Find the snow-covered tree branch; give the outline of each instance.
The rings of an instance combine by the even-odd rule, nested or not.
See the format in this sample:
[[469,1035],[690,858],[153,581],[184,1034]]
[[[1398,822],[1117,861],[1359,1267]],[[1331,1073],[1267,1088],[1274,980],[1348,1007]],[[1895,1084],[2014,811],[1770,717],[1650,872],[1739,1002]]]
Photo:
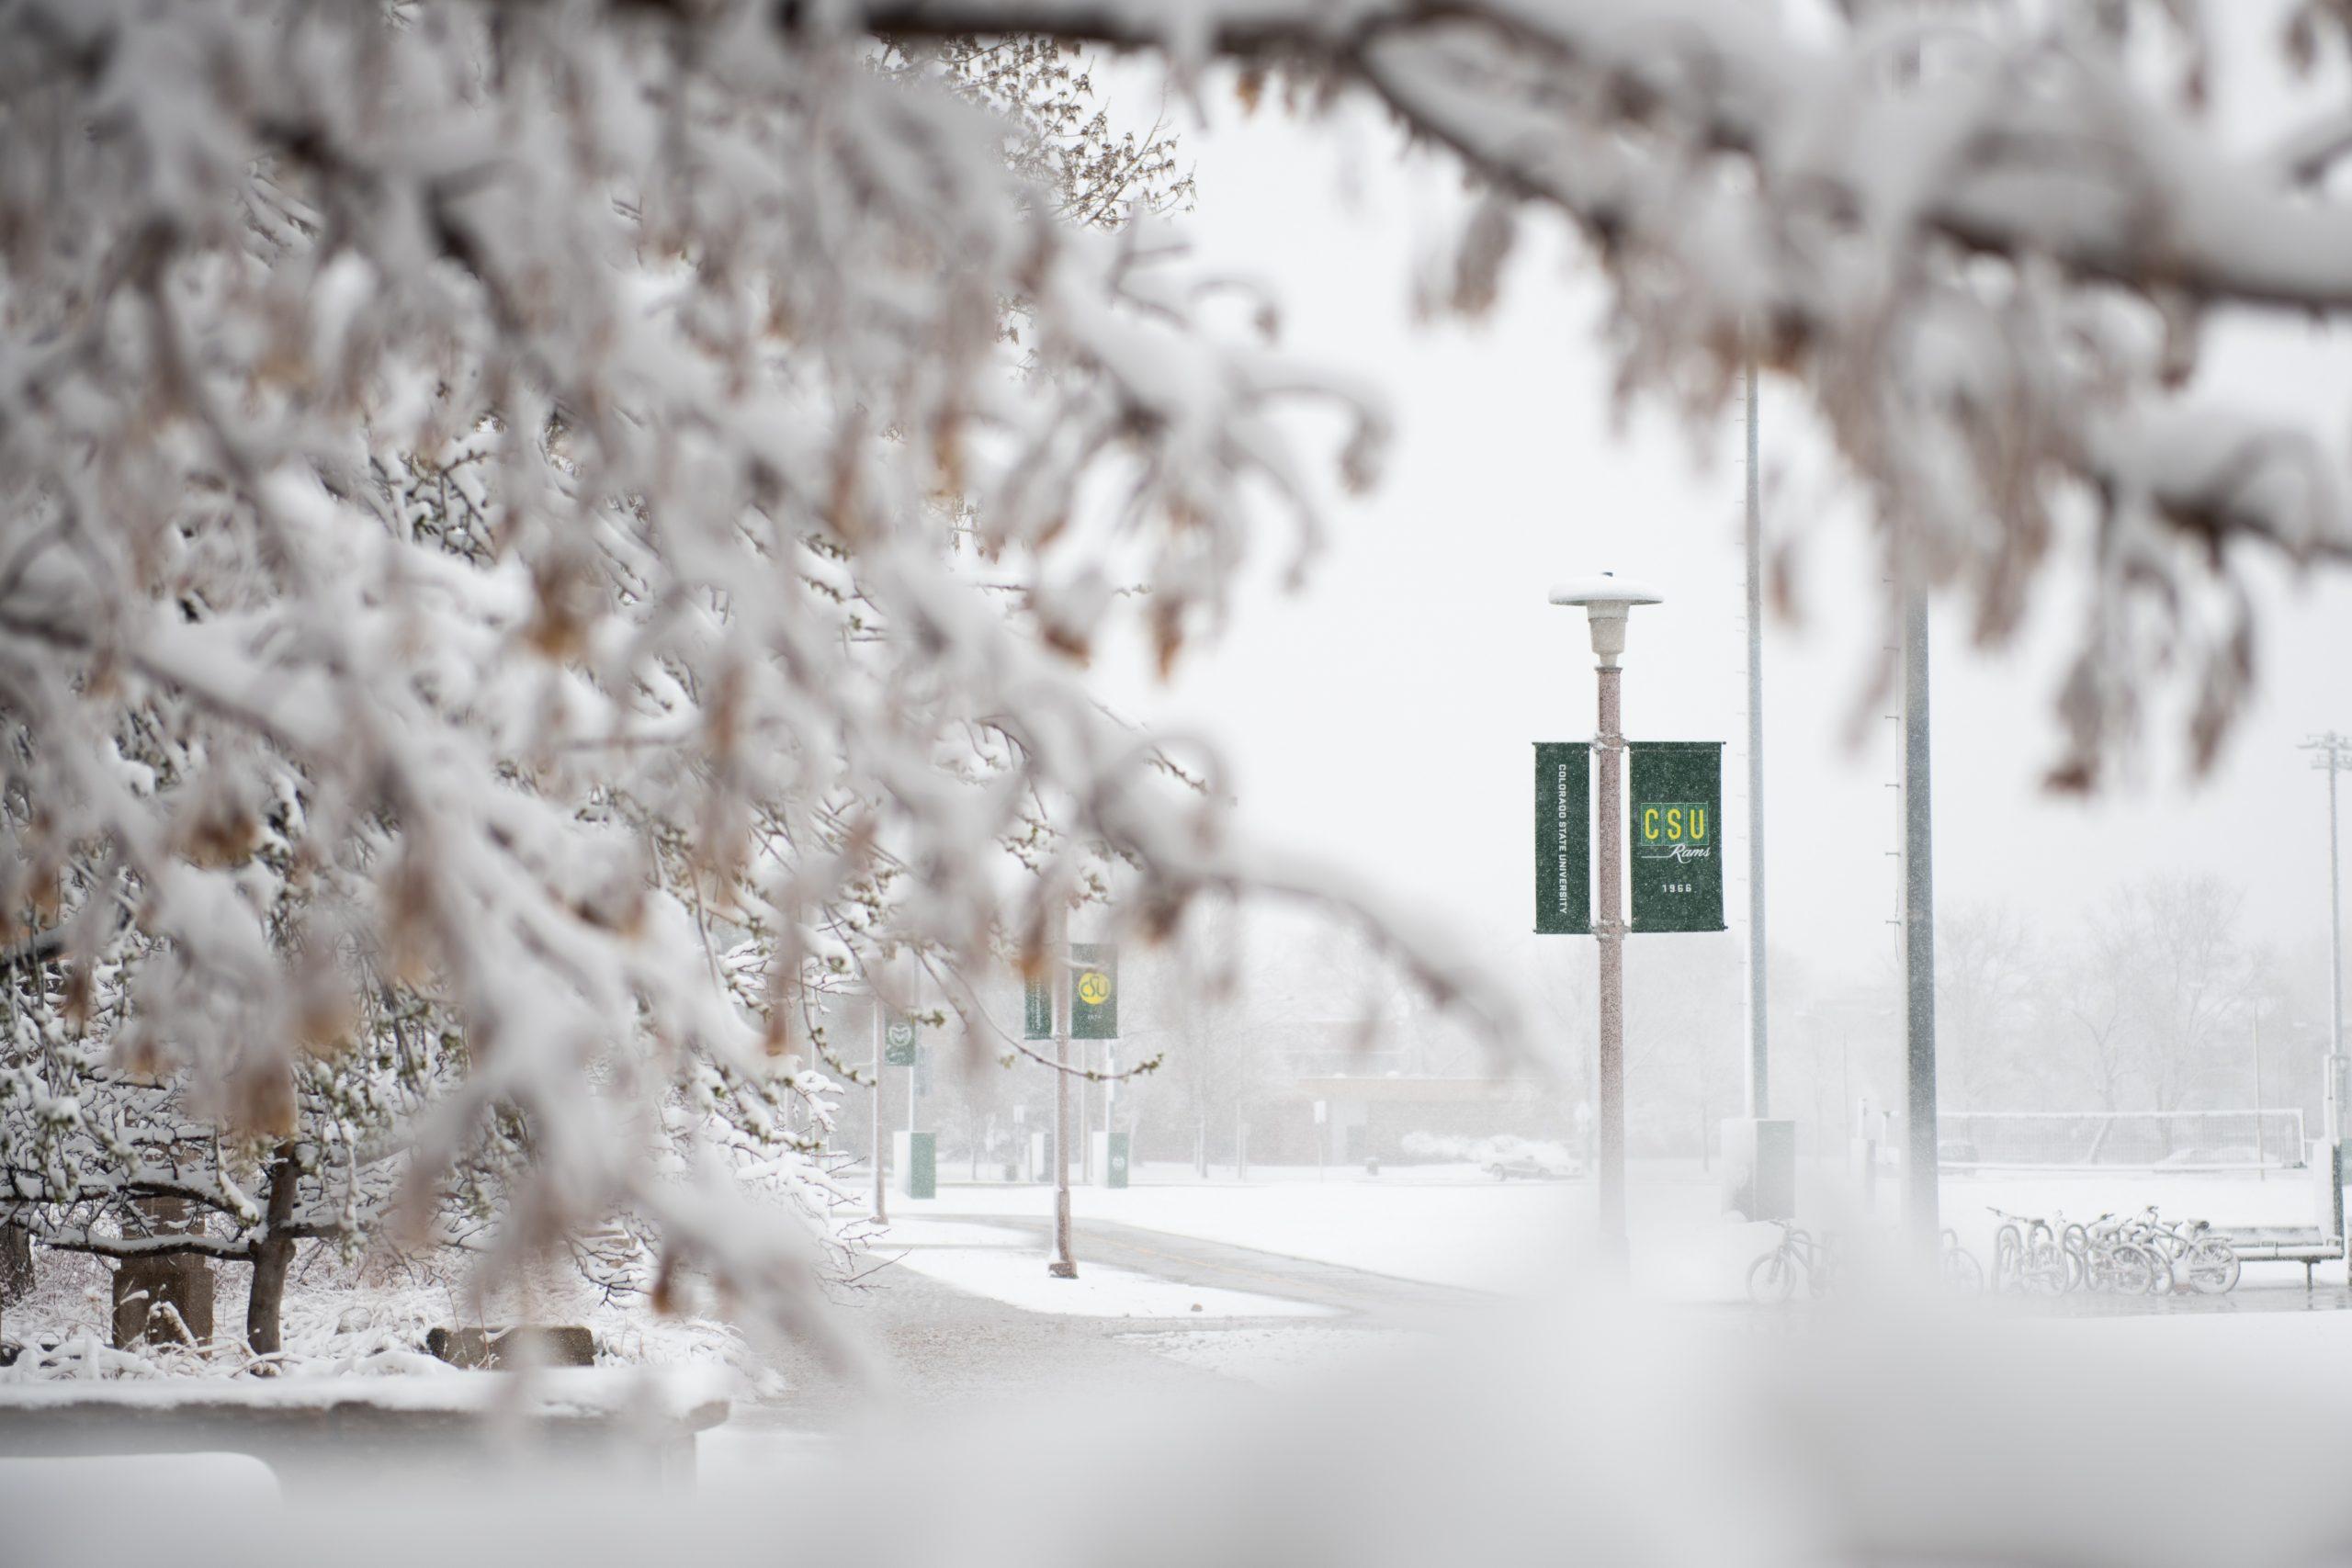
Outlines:
[[[0,10],[0,937],[37,1021],[9,1065],[13,1141],[43,1161],[7,1194],[54,1242],[126,1250],[134,1201],[183,1182],[215,1212],[221,1257],[435,1210],[498,1137],[498,1247],[528,1251],[616,1213],[741,1301],[810,1330],[812,1249],[747,1218],[723,1171],[744,1158],[813,1191],[805,1126],[828,1115],[816,995],[897,986],[902,948],[967,969],[1038,958],[1049,910],[1116,872],[1136,919],[1164,924],[1198,891],[1257,880],[1212,791],[1184,788],[1167,751],[1102,710],[1082,671],[1115,618],[1137,605],[1164,660],[1216,621],[1252,536],[1302,557],[1317,537],[1288,410],[1332,403],[1357,431],[1342,461],[1361,479],[1382,433],[1373,408],[1249,337],[1217,332],[1152,213],[1184,189],[1164,136],[1120,137],[1074,108],[1057,50],[801,36],[763,6],[197,4],[167,11],[23,0]],[[452,1071],[406,1085],[396,1151],[362,1162],[364,1199],[337,1185],[317,1121],[413,1014],[448,1034]],[[213,1190],[242,1159],[295,1171],[297,1212],[267,1221]],[[127,1125],[224,1139],[226,1152],[158,1176]],[[1432,985],[1463,989],[1440,945],[1391,935]]]
[[[2256,635],[2242,571],[2248,550],[2274,551],[2296,565],[2352,557],[2344,434],[2219,398],[2198,379],[2199,343],[2213,314],[2234,307],[2334,321],[2352,312],[2352,209],[2327,195],[2327,176],[2352,149],[2340,92],[2315,91],[2307,123],[2266,153],[2234,150],[2204,112],[2211,43],[2205,8],[2155,0],[1955,6],[1875,0],[1813,9],[1710,0],[883,0],[831,12],[890,38],[1012,30],[1158,51],[1190,72],[1218,57],[1299,77],[1313,90],[1368,90],[1422,138],[1453,152],[1490,195],[1462,237],[1453,302],[1474,310],[1491,299],[1520,203],[1544,203],[1575,220],[1611,283],[1620,385],[1701,414],[1718,409],[1750,356],[1803,382],[1878,514],[1892,574],[1909,570],[1966,596],[1978,637],[1996,643],[2014,631],[2070,505],[2092,519],[2086,548],[2095,594],[2058,706],[2067,745],[2055,778],[2086,786],[2139,723],[2149,684],[2176,671],[2187,682],[2192,753],[2210,761],[2251,681]],[[2295,6],[2280,44],[2300,62],[2346,51],[2342,7]]]
[[[1165,135],[1115,136],[1078,89],[1064,45],[1156,49],[1188,80],[1218,57],[1314,88],[1367,91],[1486,186],[1455,262],[1453,304],[1489,301],[1522,203],[1565,211],[1610,278],[1621,385],[1704,415],[1753,357],[1804,384],[1879,518],[1889,564],[1964,594],[1981,636],[2003,637],[2077,513],[2094,591],[2062,704],[2067,782],[2093,780],[2163,671],[2186,672],[2196,750],[2210,756],[2251,680],[2250,551],[2306,562],[2352,554],[2340,436],[2214,400],[2196,372],[2200,328],[2224,308],[2340,316],[2352,302],[2352,218],[2326,192],[2347,140],[2339,107],[2261,157],[2229,150],[2200,116],[2205,35],[2178,5],[1851,6],[1805,29],[1734,0],[1174,0],[621,5],[0,2],[0,949],[44,1018],[10,1105],[52,1143],[153,1083],[247,1154],[167,1174],[199,1189],[261,1150],[298,1169],[339,1084],[410,1017],[454,1041],[453,1070],[407,1086],[373,1213],[431,1212],[501,1128],[503,1246],[531,1248],[625,1211],[668,1253],[800,1323],[810,1254],[741,1220],[709,1161],[751,1158],[791,1184],[840,1065],[813,998],[1038,963],[1059,907],[1115,889],[1125,919],[1164,932],[1200,893],[1259,889],[1326,900],[1365,925],[1424,986],[1508,1039],[1511,1004],[1371,892],[1233,838],[1209,750],[1139,734],[1103,710],[1084,669],[1131,615],[1166,662],[1217,624],[1250,551],[1310,558],[1321,529],[1296,409],[1342,412],[1341,478],[1368,482],[1385,431],[1373,398],[1227,325],[1157,214],[1186,189]],[[119,1150],[94,1200],[167,1179]],[[2315,7],[2298,25],[2335,49],[2338,12]],[[102,1019],[99,1055],[59,1060]]]

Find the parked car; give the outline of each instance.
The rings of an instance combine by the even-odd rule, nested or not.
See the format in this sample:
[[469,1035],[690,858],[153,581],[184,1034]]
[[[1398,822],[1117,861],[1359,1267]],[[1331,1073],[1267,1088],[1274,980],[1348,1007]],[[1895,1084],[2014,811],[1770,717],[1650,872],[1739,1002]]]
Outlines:
[[1566,1179],[1579,1177],[1584,1173],[1581,1164],[1572,1158],[1537,1155],[1521,1155],[1516,1156],[1496,1159],[1486,1165],[1487,1171],[1499,1180],[1516,1179]]

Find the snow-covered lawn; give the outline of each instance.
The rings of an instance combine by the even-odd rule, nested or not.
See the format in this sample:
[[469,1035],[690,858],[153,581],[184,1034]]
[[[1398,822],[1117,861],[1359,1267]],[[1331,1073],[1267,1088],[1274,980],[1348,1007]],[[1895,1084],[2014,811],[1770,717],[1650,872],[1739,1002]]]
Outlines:
[[[1071,1202],[1076,1222],[1106,1221],[1406,1278],[1501,1291],[1532,1286],[1570,1228],[1588,1228],[1589,1200],[1569,1183],[1503,1182],[1441,1167],[1436,1175],[1370,1178],[1351,1168],[1319,1181],[1314,1169],[1255,1169],[1248,1183],[1154,1180],[1156,1169],[1127,1190],[1075,1188]],[[978,1185],[943,1188],[934,1201],[899,1201],[902,1213],[1042,1215],[1050,1213],[1051,1192],[1042,1186]]]
[[1286,1387],[1314,1382],[1340,1372],[1365,1377],[1385,1371],[1384,1361],[1417,1353],[1427,1337],[1412,1331],[1252,1325],[1214,1331],[1177,1330],[1136,1333],[1123,1337],[1156,1354],[1265,1387]]
[[[1540,1290],[1589,1250],[1595,1190],[1589,1181],[1498,1181],[1472,1166],[1393,1168],[1375,1178],[1358,1168],[1252,1168],[1249,1181],[1194,1179],[1188,1168],[1148,1166],[1129,1189],[1073,1188],[1073,1211],[1081,1234],[1088,1221],[1104,1221],[1418,1280],[1515,1295]],[[2319,1195],[2309,1174],[2105,1172],[1947,1175],[1941,1190],[1944,1220],[1980,1258],[1987,1257],[1995,1222],[1987,1208],[2087,1220],[2106,1212],[2131,1213],[2154,1202],[2168,1218],[2203,1217],[2222,1225],[2315,1224]],[[1738,1300],[1748,1263],[1775,1242],[1772,1228],[1727,1219],[1718,1179],[1691,1164],[1635,1162],[1627,1184],[1634,1286],[1644,1294],[1668,1300]],[[1882,1182],[1874,1213],[1865,1214],[1842,1170],[1804,1166],[1798,1173],[1804,1224],[1849,1235],[1891,1232],[1896,1219],[1897,1184]],[[944,1186],[933,1201],[894,1200],[893,1213],[910,1222],[956,1214],[1043,1216],[1050,1212],[1051,1193],[1043,1186],[984,1184]],[[2300,1269],[2266,1265],[2248,1271],[2250,1284],[2301,1279]]]
[[1089,1261],[1074,1280],[1048,1276],[1044,1254],[1022,1236],[990,1227],[912,1219],[896,1224],[876,1244],[877,1256],[897,1258],[896,1265],[965,1292],[1033,1312],[1100,1318],[1209,1318],[1325,1316],[1328,1309],[1305,1303],[1249,1292],[1190,1285]]

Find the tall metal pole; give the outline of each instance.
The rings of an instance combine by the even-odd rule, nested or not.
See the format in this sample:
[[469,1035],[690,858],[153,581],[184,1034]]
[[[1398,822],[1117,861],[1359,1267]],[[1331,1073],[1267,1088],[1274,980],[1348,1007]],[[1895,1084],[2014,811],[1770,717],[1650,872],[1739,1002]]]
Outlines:
[[2258,1181],[2267,1181],[2267,1154],[2264,1125],[2261,1120],[2264,1106],[2261,1070],[2260,1034],[2260,1010],[2257,1003],[2251,1020],[2251,1039],[2254,1079],[2255,1130]]
[[2342,767],[2344,742],[2331,731],[2328,757],[2329,844],[2331,924],[2331,964],[2332,996],[2329,1089],[2335,1102],[2337,1122],[2334,1136],[2342,1138],[2343,1058],[2346,1050],[2345,1034],[2342,931],[2338,835],[2337,776]]
[[1747,365],[1746,389],[1747,491],[1746,497],[1746,605],[1747,652],[1748,953],[1748,1043],[1746,1083],[1746,1113],[1751,1119],[1768,1118],[1770,1099],[1768,1062],[1763,731],[1762,717],[1761,551],[1758,377],[1753,360]]
[[2331,978],[2332,982],[2331,1055],[2342,1055],[2345,1050],[2342,917],[2341,912],[2339,831],[2337,776],[2344,763],[2345,739],[2331,731],[2326,738],[2327,747],[2330,894],[2331,916]]
[[1917,1240],[1933,1251],[1940,1243],[1935,1032],[1936,1018],[1930,768],[1928,618],[1926,592],[1908,562],[1902,585],[1904,623],[1903,795],[1905,822],[1903,952],[1905,987],[1907,1148],[1905,1206]]
[[883,1103],[884,1066],[884,1004],[878,991],[870,997],[872,1015],[872,1061],[873,1094],[871,1140],[872,1191],[871,1205],[873,1220],[877,1224],[887,1224]]
[[2332,1141],[2342,1139],[2344,1071],[2342,1058],[2346,1053],[2337,788],[2337,773],[2351,763],[2352,739],[2332,730],[2304,742],[2301,749],[2316,752],[2313,766],[2326,769],[2328,777],[2329,867],[2331,925],[2330,949],[2332,998],[2326,1107],[2332,1120],[2326,1133]]
[[1601,652],[1597,669],[1598,691],[1600,804],[1595,830],[1598,840],[1599,915],[1593,927],[1599,942],[1599,1111],[1598,1235],[1604,1258],[1622,1261],[1628,1253],[1625,1204],[1623,956],[1624,931],[1622,888],[1623,838],[1622,773],[1624,743],[1621,729],[1620,671],[1615,653]]
[[1053,1249],[1047,1271],[1053,1277],[1076,1278],[1077,1270],[1071,1248],[1071,1205],[1069,1178],[1069,1150],[1071,1114],[1069,1086],[1070,1010],[1070,981],[1067,910],[1057,893],[1048,968],[1056,1053],[1055,1203]]

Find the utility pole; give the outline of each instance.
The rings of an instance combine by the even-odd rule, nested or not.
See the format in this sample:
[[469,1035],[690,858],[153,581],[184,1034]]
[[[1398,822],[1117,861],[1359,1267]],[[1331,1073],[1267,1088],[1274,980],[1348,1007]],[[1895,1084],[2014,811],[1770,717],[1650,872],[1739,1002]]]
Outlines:
[[1069,1149],[1071,1113],[1069,1085],[1071,1012],[1069,952],[1067,907],[1060,894],[1056,891],[1048,967],[1056,1055],[1056,1126],[1053,1153],[1056,1183],[1053,1248],[1047,1273],[1055,1278],[1075,1278],[1078,1272],[1071,1248],[1071,1203],[1069,1179]]
[[1599,801],[1594,834],[1598,840],[1598,908],[1592,930],[1599,942],[1599,1169],[1597,1175],[1597,1231],[1603,1258],[1622,1268],[1629,1256],[1625,1200],[1623,945],[1626,931],[1623,890],[1625,829],[1623,780],[1625,743],[1622,731],[1620,658],[1624,649],[1627,620],[1633,605],[1659,604],[1658,595],[1607,572],[1554,590],[1550,603],[1586,608],[1597,676]]
[[2330,957],[2332,990],[2331,1029],[2325,1089],[2326,1134],[2332,1144],[2344,1138],[2343,1116],[2344,1061],[2346,1055],[2337,787],[2337,774],[2352,766],[2352,739],[2332,730],[2308,739],[2299,748],[2315,753],[2312,766],[2325,770],[2328,775],[2328,852],[2331,928]]
[[2251,1039],[2254,1081],[2255,1135],[2258,1181],[2267,1181],[2267,1140],[2263,1122],[2264,1099],[2261,1072],[2260,1007],[2258,1001],[2254,1008],[2251,1020]]
[[871,1140],[872,1188],[871,1211],[875,1224],[887,1224],[883,1095],[885,1078],[884,1002],[878,990],[869,994],[872,1015],[872,1052],[871,1071],[873,1082]]
[[1904,908],[1902,931],[1905,994],[1907,1147],[1905,1206],[1917,1241],[1933,1255],[1940,1244],[1938,1114],[1936,1072],[1932,819],[1928,602],[1916,560],[1906,558],[1902,577],[1904,704],[1903,708]]
[[1746,587],[1748,850],[1748,1014],[1746,1111],[1748,1119],[1769,1118],[1764,803],[1761,552],[1758,374],[1752,358],[1746,367]]

